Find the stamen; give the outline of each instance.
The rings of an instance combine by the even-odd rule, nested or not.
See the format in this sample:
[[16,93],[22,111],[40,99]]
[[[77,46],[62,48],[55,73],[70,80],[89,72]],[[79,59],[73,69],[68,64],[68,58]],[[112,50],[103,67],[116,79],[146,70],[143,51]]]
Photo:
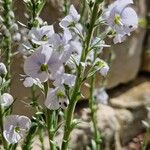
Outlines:
[[42,64],[40,67],[40,71],[42,71],[43,72],[48,70],[48,65],[46,64]]
[[121,16],[118,14],[116,14],[114,18],[114,23],[118,25],[122,25],[121,20]]
[[49,38],[45,35],[40,39],[43,41],[47,41],[48,39]]
[[57,93],[57,97],[60,98],[65,98],[65,95],[62,91],[58,91]]
[[20,132],[20,127],[16,126],[14,129],[15,132],[18,133]]

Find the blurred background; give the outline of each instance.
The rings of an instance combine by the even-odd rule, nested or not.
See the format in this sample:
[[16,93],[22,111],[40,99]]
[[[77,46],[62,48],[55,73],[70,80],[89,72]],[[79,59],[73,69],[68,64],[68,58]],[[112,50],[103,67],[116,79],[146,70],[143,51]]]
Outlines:
[[[143,137],[145,129],[141,121],[150,119],[150,114],[146,107],[150,106],[150,0],[135,0],[135,6],[133,6],[138,14],[139,18],[139,28],[123,43],[111,46],[111,48],[104,49],[103,53],[104,57],[108,57],[108,51],[113,51],[113,56],[111,64],[111,69],[109,73],[106,86],[109,97],[109,105],[104,105],[100,104],[98,108],[97,114],[98,120],[97,124],[99,129],[102,130],[106,142],[105,145],[109,145],[112,144],[119,148],[120,147],[125,146],[129,149],[137,150],[140,149],[140,142]],[[28,107],[25,103],[30,101],[26,98],[30,93],[30,89],[25,88],[20,80],[20,74],[24,74],[22,69],[23,67],[23,60],[21,55],[17,55],[12,64],[13,80],[11,91],[12,95],[17,98],[13,112],[16,114],[21,114],[31,116],[32,112],[30,107]],[[63,0],[47,0],[45,7],[42,12],[41,17],[44,21],[46,21],[50,24],[54,24],[56,31],[60,30],[57,25],[59,21],[63,15],[62,10]],[[84,149],[88,144],[92,130],[89,124],[83,124],[79,129],[75,129],[72,140],[72,144],[71,144],[74,149],[80,148],[80,150]],[[25,11],[25,7],[22,0],[14,0],[15,6],[14,10],[16,16],[16,20],[26,24]],[[79,102],[76,113],[76,117],[80,117],[86,122],[90,122],[89,116],[87,108],[87,100]],[[82,0],[72,0],[73,5],[74,4],[78,11],[80,11],[80,7],[82,3]],[[88,93],[88,88],[83,86],[83,94],[86,100]],[[101,80],[98,75],[96,82],[98,87],[101,86]],[[108,3],[112,2],[111,0],[107,0]],[[73,144],[77,142],[79,144]],[[43,99],[41,99],[42,104]]]

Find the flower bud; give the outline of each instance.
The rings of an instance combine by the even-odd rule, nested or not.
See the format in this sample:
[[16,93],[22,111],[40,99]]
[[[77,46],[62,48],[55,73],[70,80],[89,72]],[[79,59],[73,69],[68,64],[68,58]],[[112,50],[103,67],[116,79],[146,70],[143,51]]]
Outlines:
[[9,106],[13,103],[14,99],[13,99],[12,95],[11,95],[8,93],[4,93],[1,97],[1,102],[0,102],[2,106],[8,107]]
[[107,74],[109,70],[109,67],[106,63],[100,70],[100,74],[105,77]]
[[21,41],[21,34],[17,32],[12,36],[14,37],[12,37],[14,41],[18,42]]
[[7,73],[7,71],[6,66],[2,63],[0,63],[0,75],[3,79]]
[[11,27],[12,30],[14,31],[18,31],[18,26],[15,22]]

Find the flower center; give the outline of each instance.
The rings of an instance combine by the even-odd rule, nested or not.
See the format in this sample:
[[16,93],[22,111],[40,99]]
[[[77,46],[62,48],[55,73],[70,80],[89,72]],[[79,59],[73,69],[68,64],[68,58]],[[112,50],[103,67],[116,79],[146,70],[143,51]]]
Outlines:
[[15,132],[18,133],[20,132],[20,127],[18,126],[17,125],[14,129]]
[[42,64],[40,67],[40,71],[42,71],[43,72],[48,70],[48,65],[46,64]]
[[43,41],[48,41],[48,37],[45,35],[40,39]]
[[122,24],[121,21],[121,16],[119,14],[115,14],[114,21],[115,24],[117,25],[121,25]]
[[58,91],[56,95],[58,99],[61,98],[65,98],[65,94],[61,91]]

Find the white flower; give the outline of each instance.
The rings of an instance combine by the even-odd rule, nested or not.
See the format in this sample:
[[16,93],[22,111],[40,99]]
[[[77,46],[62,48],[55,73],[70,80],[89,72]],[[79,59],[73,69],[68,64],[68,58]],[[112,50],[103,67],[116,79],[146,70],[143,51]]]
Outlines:
[[42,85],[39,79],[34,79],[31,77],[26,77],[23,82],[23,85],[26,87],[32,87],[34,84],[40,87],[42,87]]
[[135,10],[130,7],[129,8],[129,4],[133,4],[133,1],[131,0],[116,0],[115,2],[108,7],[108,9],[106,9],[104,17],[106,21],[111,28],[116,31],[116,37],[118,33],[120,38],[117,37],[115,40],[115,43],[122,42],[122,40],[124,40],[123,36],[130,35],[130,32],[134,31],[138,26],[138,18],[136,13]]
[[54,57],[58,57],[62,63],[66,63],[66,61],[70,58],[71,54],[72,53],[70,44],[69,44],[72,37],[72,36],[69,30],[65,29],[63,34],[61,35],[57,34],[53,34],[53,35],[49,41],[49,43],[52,47],[54,51],[53,54],[54,55],[56,56]]
[[11,26],[12,31],[16,32],[17,30],[18,32],[18,28],[19,29],[17,24],[15,23],[14,22]]
[[50,37],[55,33],[54,30],[53,25],[49,25],[51,26],[44,26],[40,28],[32,28],[29,32],[28,37],[29,35],[29,38],[33,43],[38,45],[47,44]]
[[12,96],[12,95],[9,94],[9,93],[5,93],[1,95],[1,97],[0,104],[5,107],[6,107],[10,106],[13,102],[14,100]]
[[100,74],[105,77],[108,73],[109,69],[109,67],[107,63],[103,60],[99,58],[96,58],[96,59],[93,65],[93,69],[96,71],[99,71]]
[[19,45],[18,50],[21,54],[26,55],[28,55],[32,53],[33,52],[33,48],[29,41],[27,41]]
[[67,107],[69,103],[69,101],[66,96],[63,88],[56,87],[55,89],[49,89],[48,92],[47,97],[45,101],[45,105],[48,109],[52,110],[56,110],[60,108],[64,109],[67,108]]
[[16,42],[22,41],[21,40],[21,34],[18,32],[17,32],[13,35],[12,39]]
[[30,76],[35,79],[37,78],[41,81],[39,82],[43,82],[47,81],[50,76],[50,73],[54,73],[55,72],[62,66],[62,64],[58,57],[53,54],[53,52],[52,48],[47,45],[43,45],[38,48],[37,49],[34,53],[25,60],[24,67],[24,72],[29,76]]
[[104,89],[105,88],[99,88],[94,90],[94,94],[93,94],[95,99],[97,103],[101,103],[107,105],[108,103],[109,96],[108,95]]
[[18,142],[23,138],[24,138],[26,134],[29,130],[31,125],[31,122],[29,118],[25,116],[13,115],[9,115],[11,116],[7,116],[5,119],[3,127],[4,129],[3,133],[4,137],[8,143],[13,144]]
[[70,6],[69,14],[64,18],[63,18],[59,24],[61,28],[62,27],[64,29],[69,27],[70,26],[75,26],[75,24],[77,24],[80,19],[80,16],[73,5]]
[[94,48],[98,49],[97,50],[97,54],[100,54],[102,52],[103,48],[108,47],[110,47],[110,45],[105,44],[105,41],[98,37],[94,38],[94,40],[92,42],[93,49]]
[[76,76],[71,74],[63,73],[61,74],[56,75],[53,79],[54,79],[54,83],[53,83],[55,87],[59,87],[64,85],[64,84],[69,86],[70,87],[74,86],[75,84],[75,82]]
[[121,34],[117,34],[114,38],[113,40],[114,44],[120,43],[126,40],[126,36],[125,36]]
[[4,63],[0,63],[0,75],[2,78],[7,74],[7,70],[5,64]]
[[101,75],[105,77],[108,73],[109,69],[109,67],[107,63],[105,61],[103,65],[103,66],[99,71]]
[[82,52],[82,47],[81,43],[77,40],[73,40],[75,41],[71,41],[70,44],[70,49],[71,47],[70,52],[72,53],[70,58],[67,62],[67,66],[68,66],[73,69],[74,68],[77,66],[75,64],[79,65],[80,60]]

